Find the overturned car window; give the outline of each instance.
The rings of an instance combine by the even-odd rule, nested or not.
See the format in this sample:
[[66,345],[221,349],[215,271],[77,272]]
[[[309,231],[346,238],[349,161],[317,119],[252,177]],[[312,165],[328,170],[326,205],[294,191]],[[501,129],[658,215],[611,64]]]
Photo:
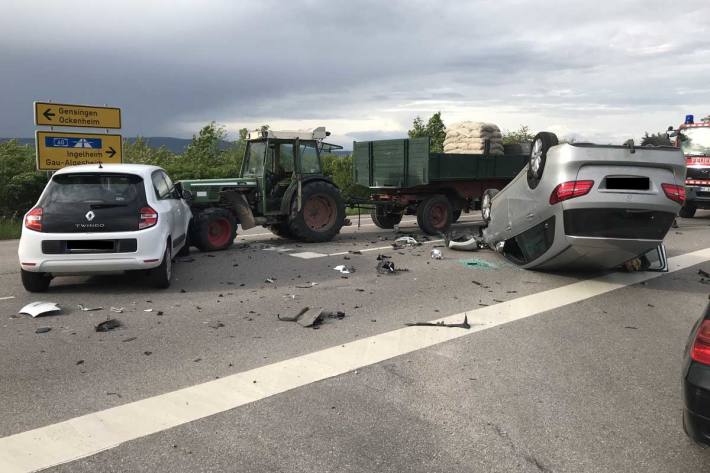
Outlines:
[[542,256],[553,244],[555,232],[555,217],[553,216],[545,221],[506,241],[503,250],[503,254],[510,260],[519,265],[526,264]]

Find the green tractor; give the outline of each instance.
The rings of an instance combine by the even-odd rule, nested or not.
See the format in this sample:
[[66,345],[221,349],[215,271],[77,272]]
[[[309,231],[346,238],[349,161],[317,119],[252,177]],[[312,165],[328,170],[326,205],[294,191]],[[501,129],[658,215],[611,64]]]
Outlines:
[[193,217],[190,234],[190,244],[205,252],[225,249],[232,245],[239,224],[245,230],[262,225],[278,236],[305,242],[321,242],[328,241],[338,234],[345,222],[345,204],[339,189],[322,171],[320,156],[322,150],[342,149],[342,147],[322,142],[329,134],[323,126],[308,132],[257,130],[249,133],[244,157],[239,177],[228,179],[185,180],[180,182],[184,196],[190,201]]

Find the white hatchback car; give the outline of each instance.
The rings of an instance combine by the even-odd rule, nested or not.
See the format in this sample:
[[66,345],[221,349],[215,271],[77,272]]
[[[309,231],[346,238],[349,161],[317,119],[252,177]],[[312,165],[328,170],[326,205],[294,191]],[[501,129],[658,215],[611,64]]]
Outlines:
[[132,270],[145,270],[156,287],[165,288],[169,286],[172,274],[172,260],[175,255],[188,252],[188,229],[192,214],[179,186],[175,186],[164,170],[155,166],[133,164],[93,165],[65,167],[55,173],[45,188],[37,203],[25,216],[18,252],[22,282],[26,290],[33,292],[45,291],[54,275],[93,274]]

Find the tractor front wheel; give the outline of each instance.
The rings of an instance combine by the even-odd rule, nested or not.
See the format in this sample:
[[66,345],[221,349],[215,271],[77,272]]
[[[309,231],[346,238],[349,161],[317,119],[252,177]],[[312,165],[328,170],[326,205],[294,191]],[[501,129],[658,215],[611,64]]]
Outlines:
[[214,251],[223,250],[231,246],[236,236],[237,224],[235,218],[228,210],[221,208],[210,208],[199,214],[195,221],[193,238],[191,242],[195,246],[202,251]]
[[292,203],[288,226],[290,232],[295,239],[306,242],[323,242],[332,240],[342,227],[345,219],[345,206],[339,190],[333,184],[323,181],[314,181],[304,185],[302,189],[300,211],[298,207],[298,198],[294,198]]

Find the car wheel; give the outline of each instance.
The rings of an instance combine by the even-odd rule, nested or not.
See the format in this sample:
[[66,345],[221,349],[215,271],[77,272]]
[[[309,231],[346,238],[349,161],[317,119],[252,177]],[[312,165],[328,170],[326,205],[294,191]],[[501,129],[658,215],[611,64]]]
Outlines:
[[160,289],[168,288],[170,285],[172,274],[172,255],[170,242],[168,240],[163,257],[163,260],[159,266],[150,270],[150,277],[153,286]]
[[29,292],[45,292],[49,288],[51,277],[45,273],[35,272],[31,272],[21,269],[21,277],[22,283],[25,289]]
[[533,141],[528,163],[527,178],[528,184],[531,189],[535,189],[538,185],[542,177],[546,163],[547,153],[549,149],[559,143],[557,136],[553,133],[547,132],[540,132],[535,137]]
[[691,205],[685,205],[680,209],[679,214],[679,216],[683,218],[693,218],[696,212],[697,208]]
[[492,199],[499,191],[498,189],[487,189],[484,193],[481,200],[481,209],[482,219],[486,225],[491,221]]
[[421,230],[425,233],[431,235],[437,235],[441,233],[446,233],[449,229],[451,225],[453,217],[453,211],[452,206],[448,198],[444,195],[433,195],[420,203],[417,208],[417,222]]

